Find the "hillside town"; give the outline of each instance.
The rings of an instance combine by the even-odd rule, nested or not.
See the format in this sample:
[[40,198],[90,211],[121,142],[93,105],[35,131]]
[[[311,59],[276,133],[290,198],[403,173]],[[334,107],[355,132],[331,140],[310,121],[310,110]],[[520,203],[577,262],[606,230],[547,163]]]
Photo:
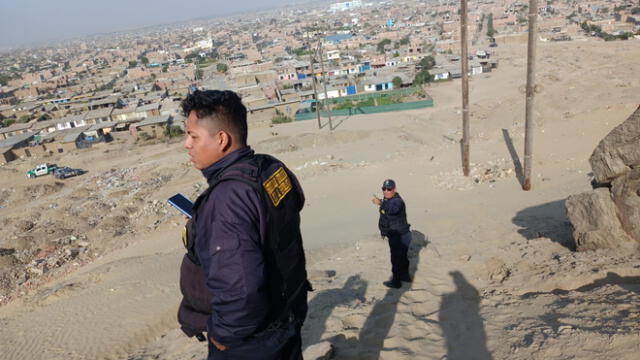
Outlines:
[[[97,35],[41,47],[3,50],[0,62],[0,163],[51,153],[63,153],[98,142],[119,139],[142,140],[180,135],[184,121],[179,105],[182,98],[194,89],[229,89],[240,93],[248,109],[250,126],[266,126],[273,123],[310,119],[327,112],[359,105],[348,99],[376,99],[374,107],[384,95],[394,96],[389,102],[406,103],[428,98],[426,84],[455,80],[462,76],[460,62],[460,2],[447,0],[425,1],[377,1],[355,0],[347,2],[323,2],[240,15],[145,28],[139,31]],[[539,1],[539,41],[578,41],[593,37],[601,41],[640,41],[640,4],[637,0]],[[470,76],[500,71],[500,45],[526,42],[528,2],[516,0],[474,0],[469,3],[468,23]]]

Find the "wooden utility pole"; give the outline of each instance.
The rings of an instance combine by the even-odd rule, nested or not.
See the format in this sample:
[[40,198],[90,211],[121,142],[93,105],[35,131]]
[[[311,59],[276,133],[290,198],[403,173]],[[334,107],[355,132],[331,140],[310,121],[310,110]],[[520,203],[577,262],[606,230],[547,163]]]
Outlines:
[[318,45],[321,68],[323,82],[324,92],[324,105],[325,109],[328,113],[328,118],[329,122],[330,130],[333,130],[331,114],[330,103],[328,106],[328,98],[327,91],[326,78],[324,68],[324,61],[322,47],[322,43],[320,39]]
[[537,30],[537,13],[538,11],[537,0],[530,0],[529,6],[528,23],[528,47],[527,70],[526,99],[525,130],[524,165],[524,180],[522,186],[523,190],[527,191],[531,189],[531,177],[532,154],[533,132],[534,121],[533,116],[535,85],[535,66],[536,52]]
[[461,54],[462,76],[462,109],[463,127],[462,148],[462,154],[463,172],[464,176],[469,176],[469,103],[468,72],[468,49],[467,14],[467,0],[461,0]]
[[314,95],[316,103],[315,104],[317,120],[319,129],[322,127],[321,122],[320,115],[319,102],[316,84],[316,78],[314,66],[314,56],[316,53],[311,44],[309,40],[309,36],[307,31],[307,46],[310,52],[309,57],[310,55],[310,62],[312,81]]

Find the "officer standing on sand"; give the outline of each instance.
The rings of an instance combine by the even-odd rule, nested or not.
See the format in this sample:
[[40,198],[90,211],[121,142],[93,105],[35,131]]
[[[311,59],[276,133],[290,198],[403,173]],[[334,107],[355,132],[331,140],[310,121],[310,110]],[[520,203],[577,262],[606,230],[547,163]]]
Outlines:
[[381,199],[374,195],[372,199],[372,203],[378,206],[380,215],[378,226],[382,236],[388,238],[391,256],[392,272],[391,280],[383,282],[384,285],[391,288],[400,288],[403,282],[411,282],[409,271],[409,262],[407,254],[411,239],[410,226],[407,222],[405,203],[396,190],[396,185],[394,180],[388,179],[382,184],[383,198]]
[[183,237],[187,251],[181,266],[180,285],[183,296],[177,318],[184,333],[209,343],[208,360],[279,360],[302,359],[301,344],[301,328],[307,312],[307,293],[311,288],[307,278],[300,226],[300,213],[304,203],[304,195],[296,178],[282,162],[268,155],[256,154],[247,144],[247,112],[238,95],[231,91],[206,90],[193,92],[181,104],[187,118],[185,147],[195,168],[201,170],[209,185],[193,205],[193,217],[188,221]]

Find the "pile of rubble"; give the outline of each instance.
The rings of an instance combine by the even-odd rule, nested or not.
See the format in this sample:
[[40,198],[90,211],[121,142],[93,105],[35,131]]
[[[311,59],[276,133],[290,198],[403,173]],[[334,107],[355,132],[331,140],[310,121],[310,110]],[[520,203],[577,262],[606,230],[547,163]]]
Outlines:
[[53,240],[44,248],[19,250],[14,248],[0,248],[0,260],[2,260],[3,268],[0,272],[0,305],[4,304],[21,292],[59,272],[64,271],[66,267],[71,261],[78,262],[83,262],[91,258],[89,251],[90,245],[86,237],[70,235]]
[[116,189],[129,190],[134,193],[141,189],[142,182],[138,178],[136,175],[136,170],[133,168],[122,168],[118,169],[112,169],[92,176],[89,180],[95,183],[99,189],[100,189],[104,192],[110,192]]
[[498,160],[490,161],[482,164],[470,163],[470,172],[468,177],[463,176],[461,168],[448,172],[441,172],[432,176],[433,183],[438,187],[450,190],[457,190],[464,191],[473,189],[476,185],[483,184],[491,184],[501,179],[510,178],[515,177],[515,172],[513,168],[513,163],[509,160],[503,158]]
[[74,235],[52,241],[58,245],[47,250],[41,250],[35,254],[34,259],[29,262],[25,267],[25,272],[27,276],[26,280],[34,276],[40,276],[52,270],[60,267],[88,251],[89,242],[85,240],[80,240]]
[[[98,173],[77,183],[77,188],[55,194],[64,188],[62,183],[28,185],[21,192],[34,201],[27,214],[0,219],[0,238],[7,239],[0,246],[0,304],[59,273],[63,269],[70,269],[66,264],[87,261],[106,250],[123,246],[140,231],[156,227],[169,217],[175,215],[165,201],[152,198],[151,194],[172,179],[172,173],[138,168],[121,168]],[[0,190],[0,200],[15,197],[11,190]],[[203,190],[200,183],[194,190]],[[43,195],[55,195],[49,199]]]

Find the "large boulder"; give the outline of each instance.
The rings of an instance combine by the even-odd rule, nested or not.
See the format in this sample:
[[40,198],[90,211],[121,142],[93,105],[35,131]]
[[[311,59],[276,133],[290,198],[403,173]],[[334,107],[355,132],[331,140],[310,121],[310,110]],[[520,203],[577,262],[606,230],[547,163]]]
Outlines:
[[576,248],[581,251],[588,250],[593,250],[603,248],[616,248],[630,244],[631,240],[624,230],[617,216],[617,212],[616,207],[607,188],[599,188],[592,191],[570,196],[565,203],[567,210],[568,217],[574,228],[573,234],[576,244]]
[[634,113],[624,122],[615,128],[604,138],[600,142],[592,154],[589,160],[594,174],[595,180],[599,183],[610,183],[616,178],[628,172],[632,166],[640,164],[640,106]]
[[593,250],[601,248],[616,248],[626,246],[637,248],[640,243],[640,106],[627,120],[615,128],[601,141],[593,152],[589,160],[594,174],[593,185],[597,188],[589,192],[571,196],[566,200],[567,215],[573,226],[577,250]]
[[617,216],[626,234],[635,240],[640,242],[640,168],[633,168],[627,173],[615,179],[612,184],[611,193],[615,203],[617,212]]

